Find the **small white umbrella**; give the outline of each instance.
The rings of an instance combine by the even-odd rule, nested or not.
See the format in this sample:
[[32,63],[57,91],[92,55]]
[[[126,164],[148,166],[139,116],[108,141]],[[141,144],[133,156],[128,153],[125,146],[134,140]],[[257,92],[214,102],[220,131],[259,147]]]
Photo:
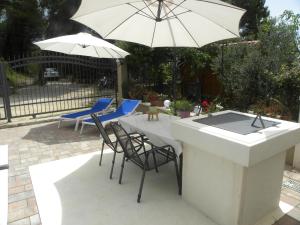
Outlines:
[[68,54],[79,55],[102,58],[115,58],[113,59],[121,58],[125,58],[129,53],[121,49],[110,43],[99,38],[93,36],[87,33],[77,33],[79,34],[62,36],[45,40],[33,43],[38,46],[43,50],[53,51]]
[[82,0],[80,7],[72,19],[88,26],[100,34],[103,38],[121,40],[138,43],[152,47],[200,47],[210,43],[225,39],[234,38],[239,37],[239,23],[241,18],[245,12],[245,10],[224,2],[217,0]]

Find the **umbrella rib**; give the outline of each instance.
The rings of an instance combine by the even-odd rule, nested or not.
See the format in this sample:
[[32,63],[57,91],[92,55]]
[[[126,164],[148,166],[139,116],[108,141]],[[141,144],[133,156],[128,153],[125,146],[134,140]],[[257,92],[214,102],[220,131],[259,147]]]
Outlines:
[[[152,17],[150,16],[152,15],[150,15],[143,11],[141,11],[147,7],[148,8],[149,8],[146,4],[146,7],[141,10],[137,7],[129,3],[127,3],[128,5],[138,10],[137,14],[142,15],[140,16],[144,16],[151,19],[155,19]],[[151,12],[151,13],[153,12],[149,9]]]
[[[187,13],[191,12],[191,10],[186,11],[181,13],[176,14],[176,16],[177,16]],[[175,15],[168,17],[168,19],[172,19],[177,17],[173,16]]]
[[[112,54],[105,48],[104,49],[107,53],[111,55],[112,58],[117,58],[112,55],[114,54]],[[113,49],[111,49],[111,50],[121,57],[122,59],[122,57],[118,52]]]
[[99,53],[96,47],[94,45],[93,47],[99,58],[103,58]]
[[[147,7],[143,7],[145,8],[139,9],[139,10],[128,17],[123,21],[120,23],[108,33],[105,35],[103,36],[106,37],[109,35],[121,26],[135,15],[139,13],[141,11]],[[149,5],[155,4],[154,3],[154,2],[150,4]],[[128,5],[130,5],[129,3]]]
[[[117,56],[118,54],[120,58],[124,58],[120,53],[113,49],[110,49],[117,54]],[[112,57],[116,58],[113,56],[112,56]]]
[[[95,50],[99,58],[106,58],[102,56],[99,54],[99,53],[98,49],[94,46],[93,47]],[[113,57],[112,54],[109,53],[105,48],[104,46],[103,49],[112,57]]]
[[[180,23],[192,39],[198,47],[199,49],[200,47],[200,46],[197,42],[193,36],[186,27],[183,23],[177,16],[173,11],[172,13],[174,16]],[[165,4],[168,9],[169,7]]]
[[[184,7],[181,7],[187,10],[190,10],[190,12],[195,13],[195,14],[200,16],[210,21],[214,24],[215,24],[225,30],[237,37],[238,37],[240,36],[236,34],[231,31],[225,27],[220,24],[215,22],[216,21],[213,21],[205,16],[202,15],[198,13]],[[174,12],[172,12],[174,16],[178,19],[178,18]],[[222,5],[220,6],[225,6],[225,5],[214,3],[212,4]],[[234,8],[236,9],[240,9],[242,11],[246,11],[239,8]],[[208,1],[203,1],[203,2],[207,2],[212,3]],[[177,5],[174,3],[173,3],[173,4]],[[233,8],[235,7],[230,7]],[[202,0],[198,0],[200,1]]]
[[177,8],[181,6],[186,0],[183,0],[182,2],[178,4],[175,4],[172,2],[165,1],[171,4],[174,4],[176,6],[172,9],[168,8],[171,10],[161,19],[168,18],[168,15],[172,12]]
[[153,44],[153,43],[156,30],[156,27],[157,23],[155,20],[155,23],[152,37],[151,44],[151,48]]
[[148,6],[144,0],[143,2],[146,6],[153,16],[153,18],[157,17],[155,15],[150,8],[149,5]]
[[154,19],[150,16],[146,14],[145,16],[145,14],[137,13],[135,13],[141,16],[143,16],[149,19],[153,20]]
[[68,54],[72,54],[72,51],[75,49],[76,45],[78,45],[78,44],[74,44],[73,48],[70,50]]
[[114,56],[104,47],[103,49],[112,57],[114,58]]
[[[170,30],[171,36],[173,43],[173,44],[176,48],[176,44],[173,32],[172,33],[172,29],[169,19],[167,19],[168,25]],[[164,8],[163,6],[164,10],[166,10],[165,7]],[[167,4],[166,7],[168,8]]]
[[[211,4],[217,5],[229,8],[236,9],[242,11],[247,11],[244,9],[240,8],[233,5],[228,5],[219,3],[213,2],[206,0],[196,0],[198,1],[205,2]],[[163,0],[165,1],[172,4],[178,5],[178,4],[171,2],[167,0]]]
[[[92,10],[86,13],[80,15],[80,16],[70,18],[73,19],[82,17],[98,12],[99,10],[100,9],[96,9]],[[101,11],[104,10],[116,7],[121,5],[123,4],[119,4],[111,6],[101,9]],[[130,3],[135,3],[140,2],[140,0],[136,0],[138,1],[132,2]]]

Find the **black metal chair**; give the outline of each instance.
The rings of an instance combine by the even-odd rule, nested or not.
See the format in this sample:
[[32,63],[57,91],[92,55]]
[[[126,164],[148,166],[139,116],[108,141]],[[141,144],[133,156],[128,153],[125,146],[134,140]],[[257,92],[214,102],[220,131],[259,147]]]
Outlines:
[[131,138],[129,134],[125,131],[123,127],[117,123],[111,122],[110,124],[116,136],[119,143],[123,150],[124,154],[122,162],[120,175],[119,182],[121,185],[125,159],[127,159],[131,161],[138,166],[143,170],[137,201],[139,204],[141,198],[145,176],[146,171],[151,171],[149,170],[155,169],[158,173],[158,167],[159,167],[172,161],[174,162],[175,166],[177,180],[179,192],[179,195],[181,195],[181,181],[178,169],[177,158],[174,148],[170,145],[166,145],[161,147],[155,147],[154,145],[150,145],[151,149],[147,150],[143,148],[144,152],[140,153],[136,150],[134,146]]
[[[107,133],[106,129],[105,128],[102,124],[100,120],[98,118],[96,114],[91,114],[91,116],[95,123],[97,128],[99,131],[103,139],[102,144],[100,157],[99,164],[100,167],[102,163],[103,153],[103,152],[105,144],[114,151],[112,163],[110,174],[110,179],[112,179],[113,172],[115,161],[116,153],[123,153],[123,151],[121,148],[119,151],[118,146],[118,141],[112,141]],[[145,136],[137,133],[131,133],[130,135],[134,141],[135,143],[135,147],[138,151],[139,150],[144,147],[144,142]]]

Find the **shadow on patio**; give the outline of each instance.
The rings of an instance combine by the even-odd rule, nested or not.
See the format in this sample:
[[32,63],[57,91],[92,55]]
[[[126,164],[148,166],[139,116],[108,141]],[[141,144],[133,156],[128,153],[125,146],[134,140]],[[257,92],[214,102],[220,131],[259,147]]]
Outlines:
[[58,123],[54,123],[48,124],[41,126],[31,128],[27,134],[23,137],[23,139],[30,140],[48,145],[53,145],[57,144],[70,143],[86,141],[92,141],[97,140],[99,139],[99,135],[96,130],[91,128],[86,130],[83,135],[80,135],[79,132],[75,132],[74,129],[74,124],[69,124],[65,123],[59,130],[58,127]]
[[99,154],[93,153],[38,165],[31,167],[30,170],[38,205],[42,224],[47,225],[108,224],[119,224],[121,220],[123,225],[143,224],[144,225],[153,224],[153,219],[157,225],[166,225],[170,224],[187,225],[216,225],[211,220],[188,204],[178,194],[176,180],[173,165],[161,167],[159,174],[154,171],[147,173],[145,183],[141,204],[136,203],[141,173],[131,162],[126,163],[124,173],[124,181],[122,185],[117,184],[121,158],[118,153],[117,164],[114,175],[112,180],[109,179],[109,174],[112,156],[111,152],[107,151],[103,158],[103,165],[98,167]]

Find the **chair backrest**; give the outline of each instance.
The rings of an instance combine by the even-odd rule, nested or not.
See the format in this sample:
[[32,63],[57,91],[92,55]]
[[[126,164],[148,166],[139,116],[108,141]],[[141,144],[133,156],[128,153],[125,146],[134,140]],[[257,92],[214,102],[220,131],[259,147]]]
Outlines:
[[111,122],[110,124],[116,137],[122,148],[125,155],[128,159],[134,158],[136,162],[137,160],[142,166],[144,162],[143,162],[133,144],[129,135],[128,134],[120,124],[117,123],[119,122]]
[[111,104],[113,99],[111,98],[101,98],[93,105],[92,110],[97,110],[97,109],[101,110],[105,109]]
[[97,128],[99,131],[101,135],[102,136],[105,143],[106,144],[111,148],[114,149],[114,146],[106,131],[104,127],[98,118],[96,114],[91,114],[91,116],[95,123]]
[[134,112],[137,107],[138,107],[141,102],[140,100],[130,99],[124,99],[117,109],[116,112],[120,113],[121,114],[126,115]]

